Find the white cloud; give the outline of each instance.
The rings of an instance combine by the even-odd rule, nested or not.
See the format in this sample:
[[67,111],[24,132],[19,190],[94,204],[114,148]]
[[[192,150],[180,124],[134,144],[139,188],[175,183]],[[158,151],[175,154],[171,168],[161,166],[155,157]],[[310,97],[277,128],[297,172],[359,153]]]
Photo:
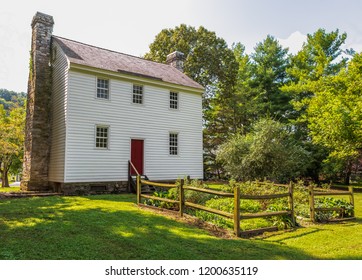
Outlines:
[[289,37],[285,39],[278,39],[279,42],[283,47],[288,48],[290,53],[295,54],[301,49],[304,42],[306,42],[307,38],[307,35],[305,35],[298,31],[294,31]]

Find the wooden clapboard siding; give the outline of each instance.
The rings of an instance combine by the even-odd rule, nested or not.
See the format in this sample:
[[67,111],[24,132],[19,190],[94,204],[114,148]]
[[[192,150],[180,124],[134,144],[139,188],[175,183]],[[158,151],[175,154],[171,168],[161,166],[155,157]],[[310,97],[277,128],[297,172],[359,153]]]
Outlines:
[[53,44],[53,56],[55,55],[52,60],[53,72],[52,104],[52,128],[50,156],[49,171],[49,181],[60,182],[64,182],[65,172],[66,131],[67,113],[67,103],[68,81],[68,73],[69,63],[62,50],[55,41]]
[[[144,85],[144,105],[132,104],[132,83],[119,79],[110,79],[110,100],[96,99],[96,83],[97,75],[89,74],[70,70],[68,90],[67,131],[66,144],[67,150],[65,162],[66,170],[65,182],[81,182],[127,180],[127,163],[130,158],[130,142],[132,138],[144,140],[145,158],[144,167],[145,173],[153,180],[170,180],[189,175],[194,178],[202,178],[203,174],[202,157],[202,106],[201,94],[193,93],[179,92],[179,110],[169,109],[169,88]],[[95,127],[97,125],[108,125],[110,129],[109,149],[105,150],[95,148]],[[179,156],[169,156],[169,132],[177,132],[179,136]],[[107,76],[100,76],[100,78],[107,78]]]

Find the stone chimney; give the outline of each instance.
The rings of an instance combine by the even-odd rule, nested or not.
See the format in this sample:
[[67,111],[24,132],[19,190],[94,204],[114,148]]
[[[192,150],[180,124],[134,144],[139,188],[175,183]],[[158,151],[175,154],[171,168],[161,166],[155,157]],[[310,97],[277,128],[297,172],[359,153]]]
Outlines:
[[169,54],[166,59],[166,63],[174,67],[180,71],[183,72],[184,59],[184,55],[182,52],[176,51],[174,52]]
[[50,62],[51,50],[51,38],[54,24],[53,17],[39,12],[37,12],[33,18],[31,25],[32,29],[32,36],[30,57],[27,102],[25,137],[25,144],[23,170],[23,176],[21,184],[21,190],[36,191],[43,191],[49,189],[48,182],[48,169],[50,145],[50,101],[52,85],[52,78]]

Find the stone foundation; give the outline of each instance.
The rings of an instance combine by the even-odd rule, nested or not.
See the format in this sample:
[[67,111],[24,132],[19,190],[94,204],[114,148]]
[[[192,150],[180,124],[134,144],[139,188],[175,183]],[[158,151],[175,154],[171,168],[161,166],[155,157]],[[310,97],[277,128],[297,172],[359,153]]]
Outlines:
[[100,194],[115,194],[128,192],[128,181],[117,181],[115,182],[100,182],[78,183],[66,183],[50,182],[50,188],[55,192],[62,193],[65,195],[77,195]]

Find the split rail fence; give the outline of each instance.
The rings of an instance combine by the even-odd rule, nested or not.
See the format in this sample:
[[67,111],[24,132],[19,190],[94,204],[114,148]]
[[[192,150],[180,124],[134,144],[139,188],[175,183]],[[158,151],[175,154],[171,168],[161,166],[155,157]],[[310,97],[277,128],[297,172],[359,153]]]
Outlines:
[[314,190],[313,186],[309,186],[309,195],[310,213],[310,217],[312,222],[316,222],[316,212],[326,212],[330,211],[343,212],[344,208],[340,207],[315,207],[315,197],[318,196],[349,196],[349,201],[353,208],[351,217],[339,219],[337,220],[348,220],[355,219],[354,206],[354,198],[353,187],[349,187],[347,191],[327,191],[329,192],[322,191],[318,191]]
[[[198,188],[184,185],[184,180],[181,180],[180,184],[169,184],[153,182],[141,179],[140,176],[137,176],[137,203],[141,205],[141,198],[157,200],[169,203],[177,204],[179,207],[179,215],[182,217],[185,212],[185,207],[188,207],[204,211],[234,220],[233,221],[234,227],[234,234],[240,238],[242,231],[241,232],[240,221],[247,219],[263,218],[277,216],[290,216],[292,226],[295,226],[295,218],[293,196],[293,186],[291,182],[289,185],[275,185],[278,186],[288,187],[288,191],[284,193],[261,195],[244,195],[240,193],[240,187],[235,187],[233,193],[222,192],[209,189]],[[215,195],[222,197],[227,197],[234,198],[234,212],[232,213],[210,208],[202,205],[185,201],[185,190],[205,193]],[[285,197],[288,197],[288,210],[283,211],[248,213],[241,213],[240,208],[240,199],[251,200],[267,200],[281,198]],[[174,200],[166,198],[158,197],[146,194],[142,194],[141,189],[142,184],[152,185],[152,186],[171,189],[172,188],[178,188],[179,200]]]

